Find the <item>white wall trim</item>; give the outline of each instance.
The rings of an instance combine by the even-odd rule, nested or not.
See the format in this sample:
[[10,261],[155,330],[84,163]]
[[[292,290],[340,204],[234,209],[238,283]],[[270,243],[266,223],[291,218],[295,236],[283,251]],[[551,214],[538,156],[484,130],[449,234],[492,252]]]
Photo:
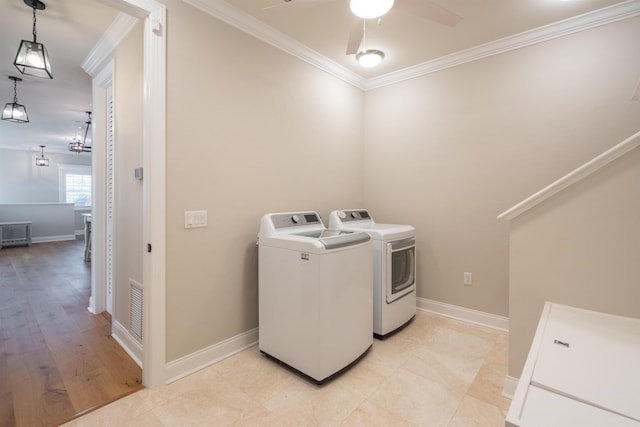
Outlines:
[[143,368],[143,364],[142,360],[143,356],[143,348],[140,342],[121,324],[117,320],[113,319],[112,322],[112,336],[135,362],[140,368]]
[[104,63],[112,58],[113,52],[118,45],[134,27],[138,21],[138,19],[127,14],[120,12],[86,57],[81,66],[89,75],[93,76],[104,67]]
[[640,131],[586,163],[527,198],[506,211],[498,215],[497,219],[502,220],[502,219],[511,220],[568,187],[582,180],[616,159],[622,156],[640,145]]
[[529,46],[600,26],[640,15],[640,0],[631,0],[537,28],[480,45],[394,72],[370,79],[366,82],[366,90],[373,89],[428,74],[448,68]]
[[506,375],[503,389],[502,394],[502,396],[509,399],[513,399],[518,383],[519,379],[517,378]]
[[258,327],[250,330],[208,347],[167,363],[167,384],[175,381],[213,364],[218,362],[254,345],[258,342]]
[[223,0],[183,0],[184,2],[193,6],[240,30],[253,36],[306,62],[348,83],[361,89],[365,88],[366,80],[350,70],[320,54],[294,39],[284,34]]
[[[166,379],[166,166],[166,55],[167,7],[156,0],[99,0],[102,2],[123,12],[144,20],[143,41],[144,63],[143,138],[143,167],[145,171],[145,179],[143,183],[143,238],[144,242],[143,271],[142,281],[145,286],[144,311],[143,368],[143,384],[148,388],[156,387],[164,384]],[[152,248],[152,252],[146,251],[147,244]]]
[[166,383],[166,343],[167,339],[166,324],[166,177],[166,49],[167,37],[166,6],[154,0],[127,0],[141,6],[149,13],[144,26],[144,88],[143,166],[145,173],[143,184],[143,242],[151,247],[153,251],[145,251],[143,257],[143,273],[142,282],[145,287],[143,329],[145,331],[143,340],[144,356],[143,384],[149,389]]
[[60,235],[48,236],[36,237],[32,237],[32,243],[44,243],[48,242],[67,241],[76,240],[76,238],[75,234],[71,235]]
[[429,312],[462,321],[503,331],[508,332],[509,328],[509,319],[506,317],[449,304],[422,298],[417,298],[417,308],[421,310]]
[[[31,146],[27,145],[13,146],[8,145],[0,144],[0,149],[17,151],[30,152],[35,153],[39,155],[41,150],[39,146]],[[64,148],[46,147],[47,154],[54,154],[71,155],[76,156],[81,155],[83,156],[88,153],[73,153]]]
[[337,77],[365,91],[407,80],[466,63],[546,41],[640,15],[640,0],[630,0],[594,11],[467,49],[410,67],[367,80],[352,71],[333,61],[235,7],[222,0],[182,0],[185,2],[249,34]]
[[107,267],[106,252],[107,231],[106,200],[107,196],[106,185],[106,101],[108,92],[112,90],[114,67],[113,57],[103,62],[100,69],[94,69],[92,76],[92,103],[93,107],[92,136],[92,142],[93,148],[91,157],[92,183],[92,240],[91,295],[89,309],[92,313],[99,313],[105,310],[107,306],[106,291],[106,277]]

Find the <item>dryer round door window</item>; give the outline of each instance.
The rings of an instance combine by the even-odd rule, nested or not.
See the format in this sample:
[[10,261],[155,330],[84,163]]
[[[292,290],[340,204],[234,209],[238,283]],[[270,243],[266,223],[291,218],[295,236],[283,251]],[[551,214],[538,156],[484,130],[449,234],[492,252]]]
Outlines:
[[387,291],[386,302],[390,303],[415,290],[415,239],[411,238],[387,243]]

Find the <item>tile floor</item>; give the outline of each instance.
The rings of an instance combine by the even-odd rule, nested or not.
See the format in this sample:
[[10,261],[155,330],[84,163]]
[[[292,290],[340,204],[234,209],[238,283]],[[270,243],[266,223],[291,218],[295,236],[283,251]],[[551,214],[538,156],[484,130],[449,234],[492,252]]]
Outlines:
[[501,396],[507,365],[507,333],[494,330],[419,311],[414,321],[403,330],[384,341],[374,340],[373,347],[361,361],[336,379],[322,386],[317,386],[261,355],[255,346],[169,385],[150,390],[142,390],[68,423],[65,427],[98,426],[383,426],[503,427],[510,400]]

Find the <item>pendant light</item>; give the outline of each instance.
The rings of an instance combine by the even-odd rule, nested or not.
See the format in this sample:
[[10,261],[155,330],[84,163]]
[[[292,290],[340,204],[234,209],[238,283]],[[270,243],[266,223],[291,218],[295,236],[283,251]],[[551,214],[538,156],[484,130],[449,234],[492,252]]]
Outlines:
[[69,150],[73,152],[79,153],[84,152],[91,152],[92,147],[86,145],[86,140],[89,128],[91,124],[91,111],[85,111],[88,116],[88,120],[84,123],[86,123],[86,127],[82,141],[79,138],[79,137],[69,144]]
[[44,155],[43,151],[46,146],[42,145],[40,145],[41,149],[41,156],[37,157],[36,158],[35,162],[36,166],[49,166],[49,159],[45,158]]
[[33,8],[33,42],[25,40],[21,41],[14,63],[17,69],[23,74],[52,79],[51,67],[47,51],[43,44],[37,42],[36,17],[36,10],[43,10],[47,7],[41,0],[23,0],[26,5]]
[[350,10],[357,16],[364,19],[370,19],[377,18],[387,13],[393,6],[395,0],[350,0]]
[[17,96],[17,82],[23,79],[9,75],[9,79],[13,80],[14,84],[14,93],[13,102],[7,103],[4,108],[1,119],[10,121],[18,123],[25,123],[29,122],[29,121],[25,106],[18,103]]

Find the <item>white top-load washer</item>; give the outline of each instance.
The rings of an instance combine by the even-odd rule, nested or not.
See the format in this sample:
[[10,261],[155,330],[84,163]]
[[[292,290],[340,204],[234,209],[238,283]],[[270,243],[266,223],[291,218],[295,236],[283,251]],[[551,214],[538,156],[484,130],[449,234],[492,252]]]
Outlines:
[[329,215],[329,229],[367,232],[373,239],[373,302],[374,306],[373,327],[375,337],[384,338],[404,326],[416,315],[416,277],[415,244],[416,231],[414,227],[409,225],[389,224],[376,223],[366,209],[334,210]]
[[262,217],[258,238],[259,254],[259,348],[261,352],[286,364],[320,383],[358,361],[371,347],[373,340],[371,320],[373,316],[372,297],[372,239],[365,232],[327,231],[318,213],[310,212],[268,213]]

